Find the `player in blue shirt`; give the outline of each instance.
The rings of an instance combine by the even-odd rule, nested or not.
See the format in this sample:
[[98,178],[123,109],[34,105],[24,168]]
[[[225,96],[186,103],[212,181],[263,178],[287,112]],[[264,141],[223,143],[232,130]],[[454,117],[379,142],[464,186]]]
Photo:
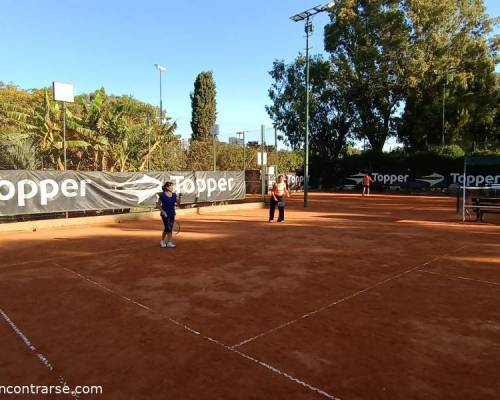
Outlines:
[[[175,220],[175,205],[177,201],[177,194],[173,192],[173,186],[174,186],[172,182],[166,182],[162,188],[163,192],[159,194],[157,204],[157,208],[161,209],[161,217],[164,224],[164,229],[162,233],[162,238],[159,245],[163,248],[175,248],[176,246],[172,241],[172,231]],[[165,242],[165,238],[167,235],[167,242]]]

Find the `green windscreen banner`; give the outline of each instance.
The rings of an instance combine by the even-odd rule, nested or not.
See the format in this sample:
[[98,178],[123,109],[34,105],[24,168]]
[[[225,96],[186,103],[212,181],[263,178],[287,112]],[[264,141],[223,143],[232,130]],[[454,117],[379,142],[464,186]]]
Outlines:
[[169,181],[174,183],[176,192],[180,195],[181,204],[226,201],[244,199],[245,195],[244,171],[199,171],[128,173],[61,171],[45,171],[5,170],[0,172],[0,216],[57,212],[152,207],[154,206],[165,182]]

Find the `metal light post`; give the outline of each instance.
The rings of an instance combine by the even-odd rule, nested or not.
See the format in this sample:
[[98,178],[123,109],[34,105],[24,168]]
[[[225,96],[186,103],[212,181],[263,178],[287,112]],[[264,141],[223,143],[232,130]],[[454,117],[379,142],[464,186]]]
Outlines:
[[309,38],[313,31],[313,27],[311,17],[319,13],[324,12],[331,11],[336,2],[332,1],[327,4],[314,7],[310,9],[297,14],[291,17],[294,22],[305,21],[306,45],[306,105],[305,138],[305,146],[304,153],[305,151],[304,170],[304,207],[308,207],[308,189],[309,167],[309,92]]
[[163,73],[166,69],[165,67],[159,64],[155,64],[156,69],[159,71],[160,75],[160,113],[159,117],[160,125],[163,121],[163,117],[162,112],[163,111],[162,106],[162,71]]
[[243,132],[237,132],[238,137],[241,135],[243,139],[243,171],[247,170],[246,169],[246,154],[245,137],[245,131],[241,131]]

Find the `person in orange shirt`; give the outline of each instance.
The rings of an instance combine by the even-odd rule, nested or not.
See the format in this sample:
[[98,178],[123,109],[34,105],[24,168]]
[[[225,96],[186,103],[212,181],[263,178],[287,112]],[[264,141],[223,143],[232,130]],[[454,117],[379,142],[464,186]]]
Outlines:
[[271,224],[274,220],[275,208],[277,204],[279,211],[279,216],[277,222],[280,223],[284,222],[284,212],[285,206],[284,199],[285,195],[289,195],[288,189],[286,184],[283,180],[283,176],[279,175],[276,183],[274,183],[271,193],[270,206],[269,221]]
[[370,194],[370,185],[373,180],[369,174],[367,173],[366,172],[364,178],[363,176],[362,185],[362,196],[364,196],[366,194],[368,197]]

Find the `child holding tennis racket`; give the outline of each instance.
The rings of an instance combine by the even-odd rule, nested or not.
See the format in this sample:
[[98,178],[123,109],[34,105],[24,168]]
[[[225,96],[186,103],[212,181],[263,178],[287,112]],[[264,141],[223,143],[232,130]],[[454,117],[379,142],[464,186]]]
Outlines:
[[280,223],[284,222],[284,211],[285,207],[284,196],[289,194],[288,189],[286,184],[283,180],[283,176],[279,175],[276,184],[275,182],[271,191],[270,211],[269,218],[269,223],[274,223],[274,217],[276,205],[278,206],[279,216],[277,222]]
[[[177,194],[173,190],[173,182],[166,182],[162,187],[163,192],[159,194],[157,204],[157,208],[161,209],[161,217],[164,225],[164,229],[162,233],[162,238],[160,242],[160,247],[165,248],[175,248],[176,246],[172,241],[172,233],[176,214],[175,209],[175,205],[177,201]],[[165,242],[165,238],[167,235],[167,242]]]

